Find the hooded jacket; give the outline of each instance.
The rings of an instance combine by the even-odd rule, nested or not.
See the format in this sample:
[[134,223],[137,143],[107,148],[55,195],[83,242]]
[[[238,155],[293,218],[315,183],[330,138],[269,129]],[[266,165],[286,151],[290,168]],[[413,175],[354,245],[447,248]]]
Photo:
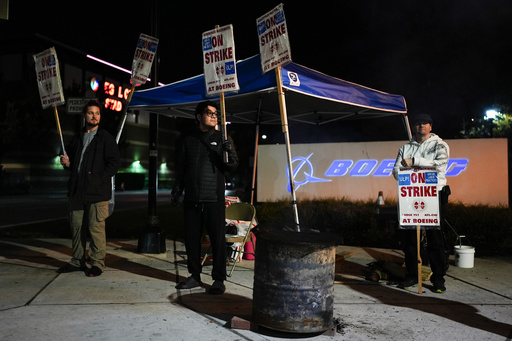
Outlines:
[[191,134],[185,136],[178,148],[176,167],[176,182],[172,192],[173,196],[179,197],[184,189],[185,193],[184,201],[193,202],[225,202],[225,173],[228,171],[234,171],[238,166],[238,158],[234,146],[230,137],[227,137],[232,149],[228,152],[228,163],[224,163],[222,157],[224,150],[222,142],[222,134],[218,131],[213,129],[207,132],[203,132],[196,128]]
[[112,136],[106,131],[99,127],[94,137],[84,152],[82,162],[79,170],[80,157],[82,152],[83,140],[85,129],[82,129],[78,135],[74,137],[71,144],[67,148],[67,153],[69,157],[71,166],[69,169],[71,173],[68,183],[68,197],[72,197],[80,200],[94,202],[107,201],[111,199],[112,193],[111,178],[116,174],[120,164],[120,155],[117,144]]
[[439,136],[433,133],[430,133],[430,138],[420,144],[414,138],[400,148],[396,160],[393,171],[393,175],[397,181],[402,159],[412,158],[414,162],[413,166],[422,167],[435,167],[438,173],[438,190],[441,190],[447,183],[445,175],[449,158],[449,147],[447,143],[442,140]]

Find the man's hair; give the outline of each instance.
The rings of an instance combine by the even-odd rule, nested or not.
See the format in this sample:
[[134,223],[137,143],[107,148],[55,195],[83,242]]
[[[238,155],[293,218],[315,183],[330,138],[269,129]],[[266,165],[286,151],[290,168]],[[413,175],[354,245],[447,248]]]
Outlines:
[[89,100],[84,106],[82,109],[82,113],[85,114],[87,111],[88,107],[93,106],[95,106],[99,108],[101,114],[101,107],[102,109],[100,102],[96,100]]
[[202,114],[208,106],[211,106],[217,109],[217,105],[215,102],[209,101],[205,101],[200,103],[196,106],[195,112],[196,116],[198,114]]

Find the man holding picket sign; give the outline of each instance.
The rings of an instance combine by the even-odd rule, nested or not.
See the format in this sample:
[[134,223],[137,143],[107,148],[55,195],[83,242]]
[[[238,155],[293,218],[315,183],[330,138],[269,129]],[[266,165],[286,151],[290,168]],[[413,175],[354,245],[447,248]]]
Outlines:
[[[450,190],[446,180],[446,169],[449,158],[449,146],[437,135],[432,132],[432,118],[426,114],[419,114],[413,118],[413,126],[414,136],[409,142],[400,148],[394,165],[393,174],[399,185],[400,226],[403,230],[403,248],[405,256],[406,278],[399,286],[408,289],[419,283],[420,274],[419,269],[421,265],[418,249],[419,227],[424,227],[426,231],[428,260],[433,274],[430,279],[434,292],[441,293],[446,291],[444,276],[447,268],[446,249],[444,237],[444,210],[447,203]],[[427,213],[430,206],[433,213]],[[412,208],[408,212],[407,208]]]
[[232,24],[202,33],[202,38],[205,84],[207,96],[220,95],[221,122],[220,133],[217,129],[219,116],[216,103],[209,101],[200,102],[196,107],[195,115],[197,126],[195,130],[185,136],[178,149],[176,167],[176,181],[172,191],[172,204],[176,205],[184,190],[185,243],[187,255],[187,266],[190,276],[175,287],[180,290],[198,288],[203,284],[200,277],[202,271],[201,256],[201,234],[204,225],[209,235],[213,257],[213,265],[211,276],[214,281],[207,293],[217,295],[225,293],[226,265],[225,214],[225,172],[235,170],[238,166],[238,158],[231,138],[227,137],[224,100],[224,92],[235,91],[239,89],[237,77]]
[[[101,106],[99,102],[91,100],[84,107],[82,112],[85,122],[85,126],[74,138],[69,147],[69,151],[60,156],[60,164],[71,173],[68,183],[68,214],[72,235],[72,258],[70,262],[58,270],[59,274],[76,271],[84,271],[87,277],[96,277],[101,275],[105,267],[106,245],[105,221],[109,215],[109,201],[113,194],[111,190],[111,179],[117,172],[120,162],[120,154],[117,144],[114,139],[106,130],[99,128],[101,117]],[[90,233],[91,238],[88,257],[91,263],[90,269],[86,265],[86,250],[87,233]]]
[[[68,154],[64,147],[56,107],[55,113],[62,144],[61,165],[70,172],[70,178],[68,184],[68,205],[70,224],[72,235],[72,260],[57,271],[63,273],[77,271],[84,271],[87,277],[96,277],[101,275],[105,267],[106,244],[105,221],[112,213],[114,204],[114,177],[120,165],[120,153],[117,145],[119,141],[126,118],[126,112],[120,123],[116,139],[100,127],[102,105],[94,100],[88,102],[82,110],[85,126],[74,138]],[[34,57],[43,107],[51,104],[56,105],[63,101],[58,64],[54,49],[52,48]],[[158,39],[141,34],[138,41],[132,65],[132,88],[126,104],[126,109],[133,95],[135,87],[145,83],[149,75],[158,43]],[[87,238],[87,230],[91,236],[88,258],[85,251]],[[62,101],[58,97],[55,89],[60,89]],[[90,268],[86,266],[86,259],[92,263]]]

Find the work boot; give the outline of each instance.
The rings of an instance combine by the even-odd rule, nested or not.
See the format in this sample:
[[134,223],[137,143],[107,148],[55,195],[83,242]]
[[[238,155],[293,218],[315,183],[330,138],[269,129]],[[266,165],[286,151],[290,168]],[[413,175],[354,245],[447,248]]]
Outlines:
[[202,282],[197,280],[191,276],[186,279],[186,280],[181,282],[177,285],[174,287],[177,289],[191,289],[196,287],[200,287],[202,284]]

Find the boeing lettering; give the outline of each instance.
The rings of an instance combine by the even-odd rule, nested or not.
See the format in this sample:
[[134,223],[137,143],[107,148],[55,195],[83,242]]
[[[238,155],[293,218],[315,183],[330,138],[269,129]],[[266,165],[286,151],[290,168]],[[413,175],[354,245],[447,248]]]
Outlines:
[[[324,174],[324,178],[313,177],[314,166],[310,159],[313,153],[305,157],[299,156],[292,159],[292,164],[299,163],[293,172],[294,181],[301,169],[303,174],[300,181],[295,181],[296,189],[301,186],[309,182],[326,182],[333,181],[327,177],[339,177],[347,175],[353,177],[365,177],[369,176],[380,177],[386,177],[391,176],[395,161],[395,159],[385,159],[380,162],[374,159],[362,159],[355,161],[347,159],[345,160],[334,160]],[[449,159],[447,167],[446,177],[457,176],[467,169],[469,163],[468,159],[459,158],[457,159]],[[290,191],[290,184],[288,184],[288,191]]]

